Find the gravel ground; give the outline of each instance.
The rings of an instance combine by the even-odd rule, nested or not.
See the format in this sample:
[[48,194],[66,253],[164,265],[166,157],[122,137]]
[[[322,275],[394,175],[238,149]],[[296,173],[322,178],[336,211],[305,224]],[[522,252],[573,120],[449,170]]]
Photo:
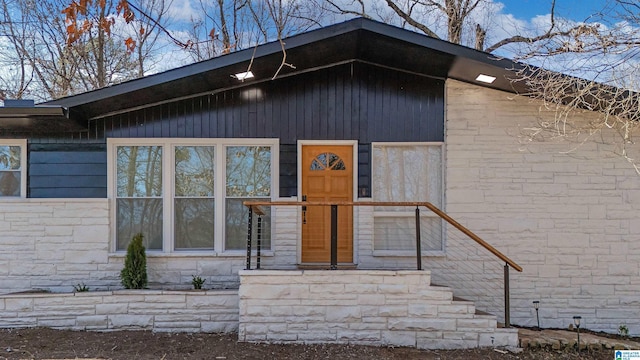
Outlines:
[[506,352],[499,352],[493,349],[479,349],[443,351],[347,345],[276,345],[237,343],[237,334],[166,334],[143,331],[123,331],[102,333],[77,331],[64,331],[41,328],[34,329],[8,329],[0,330],[0,359],[170,359],[288,359],[292,360],[307,359],[400,359],[404,360],[467,359],[605,359],[609,360],[614,358],[613,350],[593,352],[555,351],[548,349],[526,350],[517,354]]

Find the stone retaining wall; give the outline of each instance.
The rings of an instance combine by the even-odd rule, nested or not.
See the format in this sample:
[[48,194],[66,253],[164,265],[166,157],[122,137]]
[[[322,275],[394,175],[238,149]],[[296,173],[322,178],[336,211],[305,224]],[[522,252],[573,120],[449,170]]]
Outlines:
[[317,271],[301,270],[283,271],[255,270],[240,272],[240,292],[239,340],[251,342],[296,343],[343,343],[402,346],[437,349],[442,348],[471,348],[481,346],[517,346],[517,329],[497,329],[496,317],[489,315],[477,315],[473,303],[466,301],[454,301],[450,288],[430,286],[430,271],[387,271],[375,270]]
[[237,290],[194,291],[121,290],[117,291],[68,293],[26,294],[0,295],[0,328],[41,327],[61,329],[103,331],[118,330],[149,330],[161,332],[233,332],[238,330],[238,299]]

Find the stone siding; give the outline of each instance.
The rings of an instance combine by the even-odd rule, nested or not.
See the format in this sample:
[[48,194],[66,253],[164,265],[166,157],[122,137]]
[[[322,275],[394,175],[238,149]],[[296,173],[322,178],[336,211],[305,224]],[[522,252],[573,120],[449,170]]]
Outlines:
[[238,301],[237,290],[189,291],[124,290],[113,292],[88,292],[57,294],[17,294],[0,296],[0,328],[43,327],[61,329],[101,331],[114,330],[149,330],[161,332],[236,332],[238,327]]
[[[524,97],[449,80],[447,86],[446,161],[446,211],[456,219],[524,267],[524,273],[511,272],[511,322],[534,327],[537,319],[531,301],[540,300],[540,326],[564,328],[571,324],[573,315],[582,315],[582,327],[616,333],[620,324],[626,324],[633,336],[640,333],[640,177],[615,145],[615,133],[606,129],[588,138],[577,137],[565,142],[549,136],[530,141],[530,130],[541,122],[554,122],[555,113],[544,108],[541,103]],[[577,120],[586,122],[595,119],[597,114],[585,111],[575,115]],[[628,147],[637,151],[637,144]],[[499,287],[500,278],[494,280]]]
[[496,317],[489,315],[478,315],[472,302],[454,300],[450,288],[430,286],[430,273],[426,271],[345,270],[327,271],[292,270],[288,271],[251,270],[240,272],[241,285],[239,295],[239,341],[282,343],[344,343],[373,345],[406,346],[435,349],[471,348],[481,346],[517,346],[517,329],[497,329]]
[[[125,257],[125,252],[111,252],[110,230],[110,201],[106,199],[13,199],[0,201],[0,294],[43,289],[54,292],[72,292],[75,285],[84,284],[92,291],[122,289],[119,277]],[[162,253],[147,252],[147,268],[150,287],[156,289],[191,289],[192,276],[196,275],[206,279],[204,288],[237,288],[239,283],[238,270],[245,268],[246,252],[238,251],[229,253],[205,252],[185,252]],[[283,218],[273,228],[282,230],[282,241],[274,241],[274,251],[265,251],[262,260],[263,265],[268,267],[295,266],[296,241],[292,239],[296,225]],[[289,216],[286,212],[292,209],[282,209],[283,216]],[[283,254],[279,257],[273,256],[276,252]],[[293,226],[294,230],[287,228]]]

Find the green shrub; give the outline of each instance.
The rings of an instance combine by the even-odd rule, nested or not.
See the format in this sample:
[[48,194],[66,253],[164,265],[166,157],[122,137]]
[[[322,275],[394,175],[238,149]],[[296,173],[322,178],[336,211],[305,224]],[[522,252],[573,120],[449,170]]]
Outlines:
[[122,285],[127,289],[141,289],[146,288],[148,281],[146,267],[146,257],[145,248],[143,245],[143,235],[140,233],[134,235],[130,243],[127,248],[127,254],[125,260],[124,267],[121,272],[120,275]]
[[194,288],[194,289],[198,290],[203,288],[202,287],[206,279],[203,279],[199,276],[192,275],[192,284]]
[[74,292],[87,292],[90,290],[88,286],[86,286],[83,282],[82,284],[78,283],[78,284],[73,286],[74,290]]

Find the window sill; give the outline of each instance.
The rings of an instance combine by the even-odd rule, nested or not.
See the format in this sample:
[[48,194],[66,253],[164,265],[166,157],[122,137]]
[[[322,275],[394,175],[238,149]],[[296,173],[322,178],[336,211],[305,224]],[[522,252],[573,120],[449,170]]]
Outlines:
[[[373,257],[416,257],[416,252],[409,250],[373,250]],[[440,250],[434,250],[432,251],[422,251],[422,257],[445,257],[447,252]]]
[[[228,258],[242,258],[246,257],[246,251],[227,251],[223,252],[207,251],[186,251],[164,252],[150,251],[146,253],[147,258],[184,258],[205,257]],[[114,258],[126,258],[126,250],[121,252],[113,252],[108,254],[109,257]],[[261,257],[273,257],[275,253],[271,250],[263,250],[261,253]],[[251,255],[256,257],[256,251],[254,250]]]

